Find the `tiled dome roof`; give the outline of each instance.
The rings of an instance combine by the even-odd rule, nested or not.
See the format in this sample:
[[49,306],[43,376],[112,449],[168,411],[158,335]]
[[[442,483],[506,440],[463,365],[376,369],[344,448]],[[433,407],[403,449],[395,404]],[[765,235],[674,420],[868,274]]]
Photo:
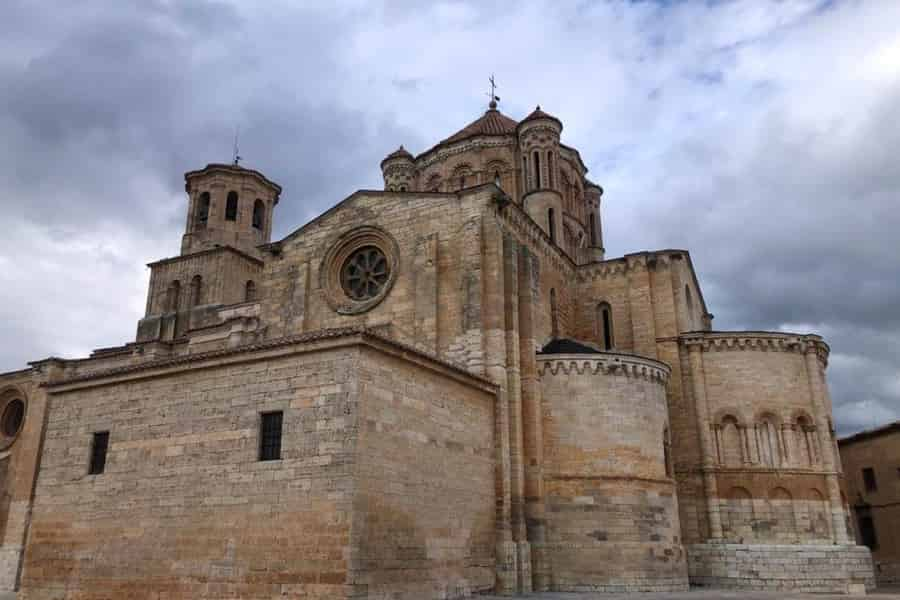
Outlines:
[[491,107],[479,118],[449,137],[443,140],[422,154],[426,154],[446,145],[478,136],[495,136],[514,135],[518,122],[508,117],[495,108]]
[[539,105],[537,105],[536,109],[522,120],[521,123],[524,123],[528,121],[539,119],[549,119],[555,121],[562,127],[562,123],[559,119],[554,116],[542,111]]
[[389,160],[397,158],[406,158],[413,161],[413,155],[404,148],[402,144],[400,147],[395,151],[386,156],[381,163],[382,165]]

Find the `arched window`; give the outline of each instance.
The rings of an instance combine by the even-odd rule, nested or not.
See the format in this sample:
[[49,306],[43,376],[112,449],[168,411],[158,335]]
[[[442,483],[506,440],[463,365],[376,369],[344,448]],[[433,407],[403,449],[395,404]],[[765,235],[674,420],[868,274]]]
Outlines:
[[611,307],[606,301],[597,304],[597,334],[598,340],[604,350],[611,350],[614,346],[613,327],[613,323]]
[[237,221],[238,205],[238,194],[234,191],[230,191],[227,196],[226,206],[225,219],[229,221]]
[[743,444],[741,432],[738,424],[738,420],[732,415],[726,415],[722,420],[718,433],[718,438],[720,457],[720,463],[729,466],[741,466],[743,462]]
[[256,199],[254,206],[252,224],[254,228],[262,230],[264,226],[265,214],[265,205],[261,199]]
[[196,275],[191,282],[191,290],[190,305],[192,308],[201,304],[202,282],[202,278],[200,275]]
[[428,178],[426,186],[426,190],[429,192],[440,192],[441,178],[439,174],[433,174]]
[[547,155],[548,181],[548,187],[553,188],[554,183],[553,170],[554,172],[553,161],[553,153],[549,151]]
[[165,312],[174,312],[178,310],[180,298],[180,283],[178,280],[174,280],[169,286],[167,290],[165,308]]
[[535,178],[535,185],[536,189],[540,189],[542,186],[541,178],[540,161],[539,152],[534,150],[533,155]]
[[196,228],[201,229],[206,228],[208,221],[210,209],[210,196],[209,192],[204,192],[200,194],[197,202],[196,215]]
[[251,280],[248,280],[245,285],[245,302],[252,302],[257,300],[257,294],[255,282]]
[[551,325],[551,336],[555,339],[559,336],[558,309],[556,290],[552,287],[550,291]]
[[556,243],[555,217],[555,212],[553,207],[548,208],[547,217],[548,215],[548,232],[551,242]]
[[589,218],[589,222],[590,236],[591,246],[597,246],[596,218],[595,214],[592,212]]
[[402,185],[399,187],[399,191],[401,192],[405,192],[407,191],[407,187],[406,185]]
[[756,426],[756,434],[760,463],[766,466],[777,467],[781,465],[781,451],[778,430],[778,423],[775,416],[770,413],[761,416]]
[[793,430],[794,446],[792,454],[796,457],[796,464],[801,467],[809,467],[814,464],[816,455],[815,446],[815,430],[809,417],[805,415],[799,415],[796,419]]

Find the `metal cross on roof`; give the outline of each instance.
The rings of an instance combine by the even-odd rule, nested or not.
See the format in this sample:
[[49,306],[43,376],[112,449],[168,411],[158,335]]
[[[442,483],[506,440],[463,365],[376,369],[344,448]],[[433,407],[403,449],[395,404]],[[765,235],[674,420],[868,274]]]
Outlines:
[[500,99],[499,96],[496,96],[495,92],[498,87],[495,82],[494,75],[492,74],[489,79],[491,90],[488,94],[490,98],[489,107],[493,109],[497,107],[497,103]]

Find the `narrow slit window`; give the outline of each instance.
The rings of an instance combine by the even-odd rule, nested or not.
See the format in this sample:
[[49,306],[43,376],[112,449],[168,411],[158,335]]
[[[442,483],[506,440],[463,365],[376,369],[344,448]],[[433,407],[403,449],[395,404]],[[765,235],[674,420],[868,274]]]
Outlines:
[[91,456],[89,474],[95,475],[103,473],[105,468],[109,439],[109,431],[94,433],[91,449]]
[[534,167],[535,177],[535,185],[537,189],[541,189],[542,185],[541,177],[540,162],[539,154],[536,150],[533,154]]
[[551,242],[556,242],[555,225],[555,212],[553,208],[548,208],[548,232]]
[[523,190],[528,191],[529,187],[528,182],[528,161],[526,156],[523,156],[522,159],[523,164],[522,167],[522,172]]
[[281,460],[281,449],[282,431],[283,413],[280,411],[276,412],[263,413],[261,416],[260,429],[260,461]]
[[599,323],[601,331],[601,340],[604,350],[609,350],[613,349],[613,340],[612,321],[611,308],[609,304],[603,301],[598,307],[599,313]]

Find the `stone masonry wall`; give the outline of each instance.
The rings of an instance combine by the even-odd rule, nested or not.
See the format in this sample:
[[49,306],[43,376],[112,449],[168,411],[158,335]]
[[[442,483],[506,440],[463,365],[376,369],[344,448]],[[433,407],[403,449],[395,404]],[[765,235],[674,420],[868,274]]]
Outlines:
[[551,558],[551,589],[562,591],[660,591],[687,589],[686,557],[681,542],[674,482],[667,473],[663,436],[668,420],[664,387],[670,370],[656,361],[620,354],[552,355],[538,357],[544,417],[544,473],[547,502],[547,553]]
[[739,544],[696,544],[688,546],[689,569],[692,585],[725,589],[805,592],[822,593],[860,593],[874,588],[871,559],[867,548],[856,546],[753,545]]
[[[80,600],[132,597],[137,600],[164,597],[173,600],[233,597],[257,600],[295,595],[311,598],[339,598],[345,595],[350,545],[350,517],[357,406],[351,374],[358,360],[358,351],[335,350],[227,364],[195,365],[193,369],[164,376],[53,388],[44,450],[24,566],[21,597],[30,600],[70,597],[75,589]],[[282,460],[259,462],[258,455],[260,412],[284,410]],[[110,445],[105,473],[87,475],[92,433],[110,431]]]
[[495,514],[494,394],[424,370],[402,360],[366,350],[358,371],[360,402],[356,496],[354,502],[352,580],[354,595],[362,597],[418,600],[433,598],[454,598],[494,588],[494,558]]

